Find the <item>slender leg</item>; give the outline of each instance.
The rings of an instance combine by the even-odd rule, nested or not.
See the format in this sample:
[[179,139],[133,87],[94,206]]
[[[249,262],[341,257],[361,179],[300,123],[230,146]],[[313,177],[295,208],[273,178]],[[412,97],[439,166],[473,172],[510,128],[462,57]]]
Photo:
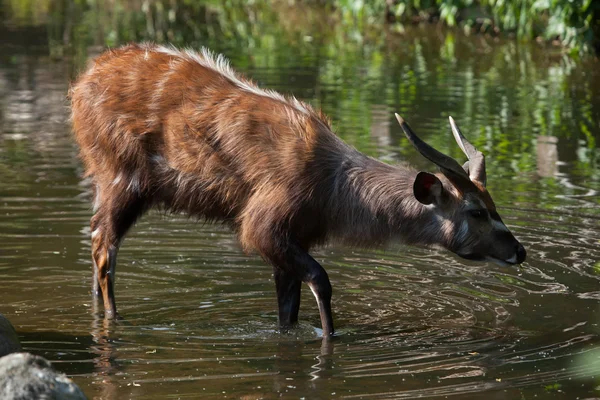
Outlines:
[[120,243],[127,231],[145,210],[144,200],[139,196],[114,188],[111,196],[102,194],[109,202],[102,204],[92,219],[92,255],[94,267],[93,273],[95,282],[92,286],[92,290],[96,293],[101,293],[104,302],[105,318],[109,319],[118,318],[114,294],[114,285],[117,254]]
[[299,258],[304,261],[305,269],[305,273],[303,281],[307,283],[314,295],[318,305],[324,337],[329,337],[334,333],[333,320],[331,305],[332,289],[327,273],[324,268],[307,253]]
[[[330,337],[334,332],[333,319],[331,306],[332,288],[327,274],[324,268],[304,250],[295,244],[289,244],[282,254],[273,254],[267,255],[263,254],[274,266],[290,275],[295,276],[299,279],[308,284],[316,299],[319,310],[324,337]],[[280,292],[278,288],[278,299],[281,305]]]
[[[279,199],[287,199],[296,195],[288,190],[277,185],[264,185],[248,202],[239,221],[239,238],[245,248],[257,250],[265,260],[272,264],[272,266],[297,280],[307,283],[315,296],[319,309],[324,338],[330,337],[334,331],[331,303],[332,289],[327,273],[320,264],[307,253],[308,245],[304,246],[297,242],[289,230],[295,222],[291,220],[289,205],[286,201],[279,201]],[[277,290],[280,307],[280,319],[283,315],[283,321],[296,319],[296,303],[293,299],[298,295],[292,293],[299,293],[299,289],[285,289],[291,287],[279,281]],[[268,198],[269,207],[264,206]],[[279,279],[276,273],[276,284]],[[281,278],[288,280],[291,278]]]
[[[91,219],[90,223],[91,231],[91,237],[93,242],[95,236],[99,233],[98,226],[98,219],[96,215],[102,197],[100,193],[96,184],[92,186],[93,195],[94,213],[95,214]],[[94,257],[92,257],[93,270],[92,287],[92,294],[95,299],[103,296],[100,290],[98,278],[98,267],[96,261]]]
[[102,297],[102,294],[100,290],[98,276],[98,267],[97,265],[94,257],[92,257],[93,267],[92,289],[92,295],[97,298]]
[[301,285],[302,281],[295,276],[284,271],[277,267],[273,267],[274,277],[276,286],[279,314],[279,326],[284,330],[294,325],[298,322],[298,317],[300,302]]
[[[92,286],[99,288],[99,292],[102,296],[105,310],[105,318],[112,319],[117,317],[116,304],[115,304],[113,288],[114,280],[114,273],[110,275],[110,269],[109,264],[116,256],[116,248],[113,243],[117,242],[113,239],[110,239],[113,234],[109,229],[101,227],[102,231],[97,232],[95,237],[92,240],[92,255],[94,266],[94,277],[98,282]],[[109,249],[114,250],[109,252]]]
[[[92,295],[96,298],[102,297],[102,295],[99,284],[98,273],[98,266],[96,262],[96,257],[92,257],[93,270],[92,287]],[[92,218],[90,223],[91,227],[91,238],[93,243],[95,237],[99,234],[100,230],[98,228],[98,220],[95,214]]]

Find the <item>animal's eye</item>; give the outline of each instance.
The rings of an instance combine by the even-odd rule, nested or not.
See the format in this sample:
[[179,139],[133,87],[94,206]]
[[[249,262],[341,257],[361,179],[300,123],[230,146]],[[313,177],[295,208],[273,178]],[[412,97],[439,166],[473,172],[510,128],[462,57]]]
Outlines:
[[486,215],[484,211],[482,210],[470,210],[469,213],[472,217],[477,219],[481,219],[485,218]]

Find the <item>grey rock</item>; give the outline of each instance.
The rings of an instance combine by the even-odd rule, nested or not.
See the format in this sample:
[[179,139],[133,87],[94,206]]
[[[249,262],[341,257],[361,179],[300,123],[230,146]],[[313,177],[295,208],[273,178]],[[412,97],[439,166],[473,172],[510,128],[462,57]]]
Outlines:
[[0,358],[0,399],[5,400],[81,400],[86,398],[80,388],[65,375],[54,370],[49,362],[44,358],[27,353],[14,353]]
[[21,346],[16,332],[14,328],[10,322],[0,313],[0,357],[15,352],[21,351]]

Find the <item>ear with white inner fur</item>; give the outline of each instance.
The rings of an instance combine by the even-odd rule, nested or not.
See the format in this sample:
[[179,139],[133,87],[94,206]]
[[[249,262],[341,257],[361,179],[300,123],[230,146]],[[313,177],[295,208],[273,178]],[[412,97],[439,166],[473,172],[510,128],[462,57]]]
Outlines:
[[441,196],[443,187],[441,181],[433,174],[426,172],[419,172],[416,177],[413,186],[413,192],[416,199],[421,203],[427,205],[434,203],[438,203]]

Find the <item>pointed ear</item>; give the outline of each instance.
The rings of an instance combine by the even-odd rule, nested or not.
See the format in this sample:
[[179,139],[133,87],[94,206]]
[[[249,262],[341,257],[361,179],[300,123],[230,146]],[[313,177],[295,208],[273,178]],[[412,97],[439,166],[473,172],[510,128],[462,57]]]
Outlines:
[[419,172],[416,177],[413,186],[413,192],[416,199],[421,203],[427,205],[434,203],[438,203],[441,196],[443,187],[441,181],[433,174],[425,172]]

